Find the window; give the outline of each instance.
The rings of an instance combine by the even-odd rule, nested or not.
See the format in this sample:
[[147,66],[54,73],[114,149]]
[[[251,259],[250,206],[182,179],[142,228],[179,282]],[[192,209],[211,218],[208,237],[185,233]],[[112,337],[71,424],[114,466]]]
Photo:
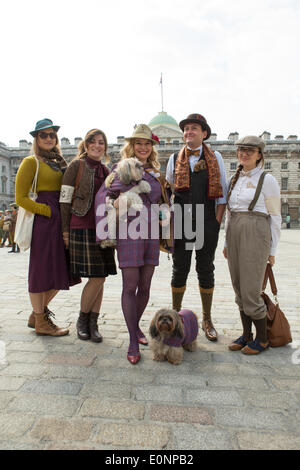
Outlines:
[[6,176],[2,176],[1,178],[2,182],[2,193],[7,193],[7,178]]
[[288,190],[288,178],[281,178],[281,189],[284,190]]
[[237,168],[237,163],[235,162],[230,162],[230,169],[231,171],[235,171]]
[[300,162],[298,162],[298,168],[300,171]]
[[265,168],[266,170],[270,170],[271,168],[271,162],[266,162],[265,164]]
[[281,165],[281,169],[283,170],[287,170],[288,168],[288,162],[282,162]]
[[175,145],[179,145],[179,140],[174,140],[173,143]]

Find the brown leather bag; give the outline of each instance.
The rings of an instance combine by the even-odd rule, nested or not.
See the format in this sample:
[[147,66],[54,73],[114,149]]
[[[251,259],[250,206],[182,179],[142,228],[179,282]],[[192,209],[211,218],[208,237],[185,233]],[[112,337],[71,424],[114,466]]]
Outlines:
[[[277,298],[277,288],[271,264],[269,262],[266,268],[265,277],[263,282],[262,291],[261,295],[264,301],[267,308],[267,321],[268,339],[270,347],[280,347],[292,342],[290,327],[289,323],[284,314],[280,308]],[[274,296],[275,303],[271,300],[269,296],[263,291],[265,291],[268,279],[269,279],[271,290]]]

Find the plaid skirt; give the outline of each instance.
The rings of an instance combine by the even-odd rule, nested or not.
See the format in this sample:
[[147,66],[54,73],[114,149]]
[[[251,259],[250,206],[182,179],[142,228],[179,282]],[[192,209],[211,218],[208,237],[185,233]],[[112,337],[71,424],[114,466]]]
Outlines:
[[113,275],[117,274],[116,266],[114,258],[114,249],[110,248],[102,249],[98,243],[96,243],[96,233],[94,229],[70,229],[70,242],[69,246],[70,258],[70,267],[72,275],[89,278],[98,277],[106,277],[109,275]]

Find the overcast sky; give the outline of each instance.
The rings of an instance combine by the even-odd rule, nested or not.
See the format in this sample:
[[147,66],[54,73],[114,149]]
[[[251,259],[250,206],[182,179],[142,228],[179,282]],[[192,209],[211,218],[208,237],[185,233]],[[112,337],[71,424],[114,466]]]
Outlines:
[[115,142],[119,135],[131,135],[135,123],[149,122],[161,109],[160,74],[163,73],[164,109],[178,121],[195,112],[203,114],[219,139],[227,139],[230,132],[238,132],[241,136],[269,131],[272,136],[296,134],[300,138],[300,82],[299,78],[300,0],[108,0],[53,0],[49,3],[38,0],[11,0],[1,3],[0,30],[1,87],[0,140],[10,146],[16,146],[21,139],[32,140],[28,133],[34,128],[37,120],[48,117],[61,127],[59,135],[73,141],[75,137],[83,137],[89,129],[96,127],[105,131],[110,142]]

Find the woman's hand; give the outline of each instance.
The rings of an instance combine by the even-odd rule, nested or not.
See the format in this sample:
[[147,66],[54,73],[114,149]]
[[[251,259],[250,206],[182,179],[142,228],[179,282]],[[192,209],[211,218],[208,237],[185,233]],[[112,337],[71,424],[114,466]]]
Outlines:
[[223,250],[223,254],[226,259],[227,259],[227,250],[226,246]]
[[275,263],[275,256],[269,256],[268,261],[271,265],[272,267]]
[[67,232],[63,232],[63,238],[64,244],[67,249],[69,248],[69,233]]

